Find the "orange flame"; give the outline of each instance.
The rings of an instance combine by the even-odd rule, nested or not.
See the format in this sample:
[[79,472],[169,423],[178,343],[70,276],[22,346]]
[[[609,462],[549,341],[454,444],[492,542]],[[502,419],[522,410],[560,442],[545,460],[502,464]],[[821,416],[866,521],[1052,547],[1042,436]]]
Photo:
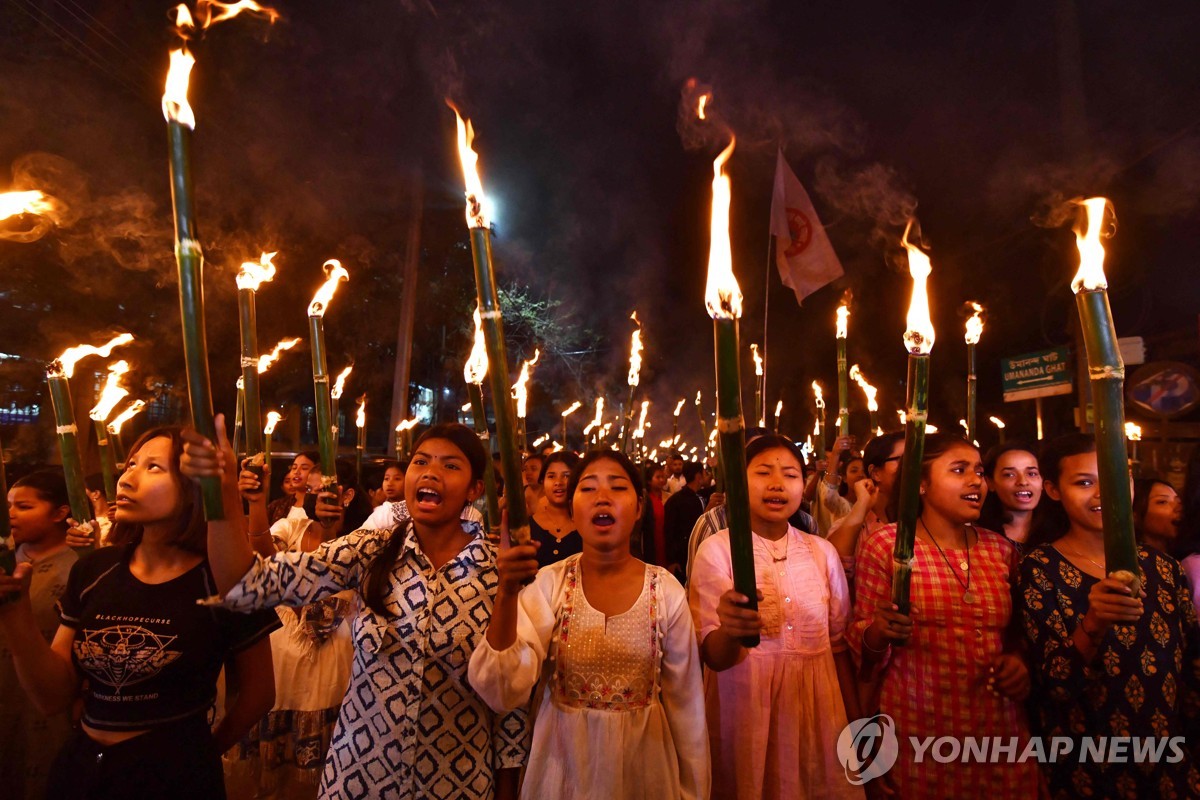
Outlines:
[[256,291],[262,283],[271,281],[276,273],[276,269],[272,262],[276,252],[267,253],[263,251],[258,262],[249,261],[243,262],[236,278],[237,288]]
[[592,422],[592,427],[597,427],[603,425],[604,401],[604,397],[597,397],[595,405],[595,417]]
[[170,62],[162,102],[163,113],[168,122],[176,122],[190,129],[194,129],[196,124],[195,116],[187,98],[190,74],[195,62],[194,57],[184,49],[170,50]]
[[561,413],[561,417],[565,418],[571,415],[580,408],[581,408],[582,404],[580,401],[574,401],[571,406],[570,406]]
[[898,409],[897,414],[901,425],[906,425],[907,421],[907,412],[903,409]]
[[365,427],[366,393],[359,397],[360,402],[356,417],[356,426],[361,429]]
[[[679,417],[679,412],[683,410],[683,404],[687,402],[687,398],[682,398],[679,402],[675,404],[675,416]],[[699,397],[699,393],[695,396]]]
[[464,368],[464,378],[468,384],[481,385],[487,373],[489,365],[485,339],[481,324],[481,314],[478,306],[473,315],[475,330],[473,346]]
[[27,191],[13,191],[0,193],[0,220],[24,214],[45,215],[56,209],[54,199],[37,190],[29,190]]
[[302,341],[298,338],[284,339],[278,343],[269,354],[260,355],[258,360],[257,369],[259,374],[265,373],[278,359],[283,351],[290,350]]
[[395,428],[395,432],[400,433],[415,428],[419,421],[417,418],[411,418],[400,422]]
[[710,99],[710,95],[707,93],[703,93],[698,97],[697,115],[700,120],[706,120],[706,107]]
[[466,220],[469,228],[487,228],[490,214],[490,207],[484,193],[478,170],[478,155],[472,148],[474,133],[470,120],[464,120],[458,110],[448,101],[456,116],[458,151],[465,184],[466,212]]
[[142,411],[146,405],[145,401],[141,400],[136,400],[117,416],[107,423],[107,428],[110,433],[114,435],[119,434],[121,427],[130,419]]
[[755,372],[756,376],[761,377],[763,376],[763,360],[759,353],[758,345],[755,343],[750,345],[755,368]]
[[778,400],[775,410],[774,417],[777,421],[780,417],[783,409],[783,400]]
[[632,387],[636,387],[639,383],[640,379],[640,370],[642,362],[641,354],[643,349],[641,338],[641,324],[635,311],[630,318],[638,324],[638,328],[634,330],[631,337],[631,341],[629,363],[629,369],[627,377],[627,384]]
[[984,318],[983,320],[984,307],[978,303],[973,301],[969,301],[969,305],[974,310],[972,316],[967,319],[965,325],[965,343],[969,345],[978,344],[984,328]]
[[849,377],[857,383],[866,397],[869,412],[874,412],[878,411],[877,395],[877,389],[867,382],[865,377],[859,368],[857,364],[851,366],[849,373]]
[[353,369],[353,363],[346,366],[336,378],[335,384],[330,393],[332,399],[337,400],[341,397],[344,391],[346,381]]
[[714,319],[740,318],[742,313],[742,293],[732,269],[732,257],[729,230],[729,217],[731,194],[731,183],[723,168],[732,155],[736,144],[736,138],[732,136],[729,145],[713,162],[714,177],[712,184],[712,205],[710,229],[710,249],[705,300],[709,315]]
[[283,416],[278,412],[272,410],[267,413],[267,419],[263,431],[264,435],[272,435]]
[[645,435],[646,421],[650,401],[646,400],[642,401],[638,423],[633,435],[638,439],[643,439]]
[[322,317],[326,310],[340,282],[348,281],[349,275],[338,259],[329,259],[323,266],[327,279],[314,296],[308,310],[308,317]]
[[906,228],[902,242],[908,253],[909,268],[913,281],[912,295],[907,315],[907,327],[903,338],[905,346],[910,354],[925,355],[930,353],[935,340],[935,333],[930,316],[927,280],[932,270],[930,259],[923,251],[908,241],[908,235],[912,227],[912,219]]
[[841,339],[846,339],[848,335],[848,329],[849,307],[844,301],[836,310],[836,338]]
[[998,429],[1005,429],[1006,425],[1003,420],[995,416],[990,416],[989,419]]
[[823,390],[820,384],[814,380],[811,385],[814,392],[815,402],[816,409],[825,409],[826,405],[823,396]]
[[108,369],[109,373],[103,388],[96,404],[88,414],[91,419],[100,422],[104,422],[119,402],[128,395],[128,391],[119,385],[120,378],[129,371],[130,367],[128,361],[120,360],[110,365]]
[[1112,216],[1112,223],[1107,229],[1105,225],[1106,212],[1111,215],[1111,206],[1108,200],[1102,197],[1094,197],[1079,202],[1085,210],[1075,231],[1080,258],[1079,268],[1072,282],[1073,292],[1103,290],[1107,288],[1107,282],[1103,267],[1105,252],[1101,242],[1102,238],[1111,238],[1115,230],[1115,216]]
[[527,405],[527,386],[531,373],[531,368],[537,364],[540,358],[540,349],[535,349],[534,357],[530,360],[523,360],[521,369],[517,381],[512,387],[512,396],[517,400],[517,417],[524,419],[526,415]]
[[103,345],[96,347],[88,345],[81,345],[66,349],[50,366],[47,372],[56,372],[67,378],[72,377],[76,363],[83,358],[94,355],[108,357],[114,348],[133,342],[134,338],[130,333],[123,333],[115,337]]
[[1125,430],[1126,436],[1129,441],[1140,441],[1142,438],[1142,427],[1133,422],[1125,422]]

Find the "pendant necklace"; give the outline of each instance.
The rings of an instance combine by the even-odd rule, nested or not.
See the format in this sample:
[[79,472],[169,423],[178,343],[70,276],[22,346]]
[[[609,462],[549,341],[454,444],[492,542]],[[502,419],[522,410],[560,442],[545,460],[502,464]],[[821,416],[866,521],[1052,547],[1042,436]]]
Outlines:
[[784,545],[782,556],[777,556],[773,544],[775,543],[770,540],[766,540],[768,543],[768,550],[774,563],[780,563],[786,561],[788,557],[788,538],[786,533],[782,539]]
[[966,560],[959,562],[959,567],[966,575],[966,582],[962,580],[954,569],[945,552],[922,519],[918,518],[920,523],[935,546],[958,583],[963,587],[964,591],[962,597],[963,602],[972,606],[977,600],[976,595],[971,591],[970,554],[970,543],[964,527],[964,540],[966,552]]

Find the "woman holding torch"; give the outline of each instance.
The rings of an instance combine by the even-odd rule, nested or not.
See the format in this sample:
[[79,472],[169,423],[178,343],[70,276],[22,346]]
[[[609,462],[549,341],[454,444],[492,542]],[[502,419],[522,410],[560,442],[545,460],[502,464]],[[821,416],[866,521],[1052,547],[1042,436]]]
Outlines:
[[[919,763],[910,742],[933,737],[992,737],[1017,742],[1018,755],[1028,739],[1023,706],[1029,692],[1029,672],[1017,649],[1012,593],[1019,558],[1015,546],[1001,534],[975,527],[987,489],[979,451],[964,439],[944,433],[926,436],[920,474],[909,615],[901,614],[892,601],[895,523],[877,530],[861,543],[857,561],[855,616],[846,638],[860,657],[863,673],[879,685],[877,709],[893,718],[901,750],[895,766],[884,778],[901,797],[958,798],[979,794],[993,800],[1023,800],[1038,796],[1038,777],[1035,763],[977,763],[973,760],[941,763],[926,753]],[[875,712],[873,699],[863,713]]]

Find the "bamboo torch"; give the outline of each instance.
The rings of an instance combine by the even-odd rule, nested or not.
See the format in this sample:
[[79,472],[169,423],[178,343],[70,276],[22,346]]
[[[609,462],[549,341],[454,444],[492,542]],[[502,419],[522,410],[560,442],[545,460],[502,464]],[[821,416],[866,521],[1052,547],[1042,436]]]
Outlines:
[[144,400],[136,400],[107,424],[108,433],[113,444],[115,457],[119,464],[125,461],[125,454],[120,435],[123,424],[142,411],[146,404]]
[[241,445],[242,429],[244,425],[244,411],[245,407],[244,396],[244,382],[243,377],[239,375],[236,381],[235,410],[235,418],[231,446],[235,456],[239,457],[242,452]]
[[[508,394],[508,360],[503,328],[503,316],[498,297],[487,216],[489,210],[477,169],[478,156],[471,147],[474,134],[471,124],[463,120],[456,110],[459,155],[463,170],[466,192],[466,220],[469,229],[478,300],[489,359],[488,376],[494,398],[506,398]],[[495,402],[495,418],[507,504],[508,523],[513,541],[523,544],[528,542],[530,537],[527,511],[522,487],[520,459],[515,439],[513,411],[509,402]]]
[[780,423],[783,407],[783,401],[781,398],[777,403],[774,414],[774,427],[773,429],[775,434],[779,434]]
[[[711,235],[706,292],[706,307],[713,320],[715,357],[717,414],[716,427],[724,476],[734,589],[748,598],[746,608],[757,609],[757,595],[745,457],[745,435],[741,396],[739,321],[742,311],[742,293],[733,272],[729,225],[731,183],[723,168],[735,149],[736,138],[731,138],[730,144],[715,160],[712,187]],[[758,644],[758,636],[743,639],[744,646],[753,647]]]
[[965,341],[967,348],[967,400],[966,433],[968,441],[975,441],[978,437],[977,418],[977,388],[976,347],[980,339],[984,326],[984,307],[977,302],[969,301],[968,305],[971,309],[972,313],[965,323]]
[[236,277],[241,355],[241,382],[239,396],[241,402],[238,410],[245,428],[246,454],[252,461],[251,469],[255,469],[261,478],[260,457],[263,452],[262,416],[260,403],[259,366],[260,357],[258,347],[256,313],[256,293],[262,283],[272,280],[277,270],[271,261],[276,254],[263,252],[257,262],[249,261],[243,262]]
[[990,416],[989,420],[994,424],[998,431],[999,443],[1004,444],[1006,436],[1005,433],[1006,425],[1003,420],[996,416]]
[[686,398],[681,398],[675,407],[673,413],[673,422],[671,442],[671,446],[676,445],[679,436],[678,429],[680,413],[686,401]]
[[905,427],[905,449],[902,456],[897,527],[893,558],[892,601],[904,615],[909,613],[913,553],[920,499],[919,492],[928,409],[929,361],[935,335],[930,317],[927,288],[927,280],[932,270],[929,256],[907,240],[912,225],[911,220],[902,240],[908,254],[909,269],[913,280],[912,295],[907,316],[907,325],[903,340],[908,355],[907,408]]
[[562,421],[562,442],[564,447],[568,446],[567,429],[567,418],[580,408],[583,404],[577,400],[561,413]]
[[274,410],[267,412],[265,424],[263,430],[263,437],[264,441],[263,450],[263,463],[265,468],[269,471],[272,457],[272,442],[273,434],[282,417],[278,412]]
[[815,415],[815,424],[813,434],[815,438],[815,445],[818,449],[820,454],[817,458],[822,458],[825,451],[825,416],[826,404],[823,397],[823,390],[820,384],[814,380],[811,385],[814,393]]
[[1139,455],[1138,451],[1140,442],[1142,438],[1142,430],[1140,426],[1133,422],[1126,421],[1125,426],[1125,434],[1128,441],[1130,449],[1129,460],[1132,472],[1135,479],[1139,477],[1141,473]]
[[755,381],[754,414],[758,427],[765,427],[765,400],[763,395],[764,369],[763,360],[759,353],[758,344],[751,344],[750,348],[755,367]]
[[[1123,396],[1124,370],[1106,289],[1107,283],[1103,268],[1105,254],[1101,239],[1115,231],[1115,218],[1107,198],[1097,197],[1082,201],[1083,212],[1075,232],[1081,263],[1072,283],[1083,332],[1095,413],[1095,435],[1105,552],[1105,573],[1126,581],[1136,597],[1141,585],[1131,510],[1130,482],[1126,452]],[[1106,228],[1106,213],[1110,215],[1110,226]]]
[[694,403],[702,434],[702,438],[703,442],[707,442],[709,438],[708,427],[703,413],[701,391],[698,390]]
[[515,403],[517,422],[517,444],[521,451],[526,451],[528,446],[526,428],[528,393],[528,384],[531,377],[533,367],[537,365],[540,358],[540,349],[535,349],[534,358],[527,360],[522,360],[522,364],[518,378],[511,388],[511,395]]
[[641,324],[637,317],[636,310],[630,317],[637,326],[631,336],[631,340],[627,383],[629,387],[628,401],[625,407],[622,425],[622,432],[621,451],[628,454],[634,410],[635,394],[640,381],[641,355],[643,347],[641,337]]
[[[464,379],[467,387],[475,430],[483,444],[488,456],[486,461],[484,478],[487,515],[488,530],[497,530],[500,523],[500,511],[494,461],[491,456],[490,432],[488,427],[482,385],[488,371],[488,353],[478,307],[473,314],[475,332],[472,350],[464,367]],[[566,416],[581,406],[577,401],[563,416],[564,436],[565,441]]]
[[869,383],[856,363],[849,369],[849,377],[854,380],[863,392],[867,402],[869,417],[870,428],[873,436],[878,429],[877,420],[878,405],[877,398],[877,389]]
[[844,437],[849,436],[848,383],[847,378],[847,349],[849,306],[849,295],[847,291],[837,309],[836,315],[836,330],[839,410],[838,415],[838,437]]
[[119,385],[120,378],[129,370],[128,362],[121,360],[109,366],[109,374],[96,405],[91,409],[89,416],[93,423],[100,457],[102,476],[106,498],[109,503],[116,502],[116,476],[114,452],[110,442],[106,421],[118,402],[129,393]]
[[79,450],[77,428],[69,385],[76,363],[83,358],[92,355],[108,357],[114,348],[133,341],[133,336],[125,332],[99,347],[83,345],[67,349],[56,359],[48,364],[46,372],[50,401],[56,424],[56,430],[72,516],[77,522],[84,523],[92,519],[93,515],[86,492],[83,469]]
[[365,451],[366,437],[366,401],[367,397],[365,393],[358,398],[359,406],[357,411],[356,420],[357,435],[356,444],[356,473],[361,484],[362,481],[362,468]]
[[332,395],[327,368],[323,322],[323,316],[340,282],[349,280],[348,273],[337,259],[329,259],[324,265],[327,278],[315,295],[308,308],[317,431],[321,463],[323,489],[331,492],[336,484],[336,443],[332,415]]

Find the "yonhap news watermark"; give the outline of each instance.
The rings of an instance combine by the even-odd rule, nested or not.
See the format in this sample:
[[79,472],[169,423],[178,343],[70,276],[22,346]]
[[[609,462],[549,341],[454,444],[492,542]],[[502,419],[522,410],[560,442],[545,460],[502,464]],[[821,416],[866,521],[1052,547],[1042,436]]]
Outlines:
[[[907,736],[914,763],[1023,763],[1031,761],[1042,764],[1070,761],[1081,763],[1177,763],[1185,759],[1186,737],[1141,737],[1103,736],[1069,737]],[[849,782],[854,785],[862,785],[889,772],[900,755],[900,743],[892,718],[884,713],[873,717],[854,720],[842,730],[837,743],[837,751]]]

